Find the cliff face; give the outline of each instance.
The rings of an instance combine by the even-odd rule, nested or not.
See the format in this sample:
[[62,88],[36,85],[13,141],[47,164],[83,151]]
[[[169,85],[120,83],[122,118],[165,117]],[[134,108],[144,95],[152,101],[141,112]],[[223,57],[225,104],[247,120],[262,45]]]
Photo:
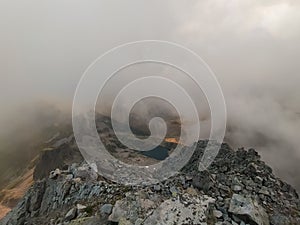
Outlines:
[[37,160],[33,176],[34,180],[39,180],[49,176],[49,173],[53,170],[57,168],[62,168],[60,169],[66,168],[73,163],[76,162],[78,163],[83,161],[83,158],[80,153],[75,144],[75,143],[74,139],[70,139],[67,143],[63,143],[59,146],[55,148],[47,148],[42,151],[41,152],[38,160]]
[[[260,225],[300,224],[300,202],[296,191],[289,185],[274,176],[272,169],[263,162],[255,150],[251,149],[247,150],[241,149],[234,151],[228,145],[223,144],[218,156],[214,162],[207,171],[199,172],[197,168],[198,161],[202,154],[207,141],[200,141],[194,154],[189,163],[174,177],[168,179],[161,183],[152,186],[138,187],[124,186],[110,182],[99,176],[84,162],[80,163],[65,164],[60,168],[55,169],[45,177],[41,175],[14,209],[1,221],[0,225],[47,224],[143,224],[254,224]],[[52,150],[47,153],[50,158]],[[43,164],[43,157],[39,163]]]

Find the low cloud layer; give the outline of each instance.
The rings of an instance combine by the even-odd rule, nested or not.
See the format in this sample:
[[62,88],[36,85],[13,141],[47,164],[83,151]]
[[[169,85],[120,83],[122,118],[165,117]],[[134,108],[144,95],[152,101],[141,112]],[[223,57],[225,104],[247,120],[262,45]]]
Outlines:
[[11,113],[33,102],[40,101],[52,102],[66,109],[70,109],[76,86],[85,69],[96,58],[114,46],[128,42],[145,39],[158,39],[176,42],[193,50],[205,60],[215,73],[222,87],[228,109],[228,131],[225,139],[235,146],[256,147],[279,175],[300,188],[299,166],[300,150],[298,142],[300,122],[300,78],[299,74],[300,70],[300,3],[290,0],[269,1],[265,2],[249,0],[241,1],[234,0],[206,1],[151,1],[147,2],[135,1],[125,2],[64,0],[44,1],[30,0],[25,2],[15,1],[1,1],[0,6],[0,92],[1,112],[0,116],[1,134],[13,126]]

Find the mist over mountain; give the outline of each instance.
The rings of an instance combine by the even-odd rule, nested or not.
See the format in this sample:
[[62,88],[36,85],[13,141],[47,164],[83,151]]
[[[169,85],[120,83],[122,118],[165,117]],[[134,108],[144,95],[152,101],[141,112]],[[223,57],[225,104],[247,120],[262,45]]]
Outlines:
[[[193,155],[182,169],[170,177],[146,186],[142,177],[138,178],[142,185],[132,185],[114,182],[99,174],[89,165],[84,161],[78,149],[73,134],[64,138],[55,135],[45,143],[47,147],[42,150],[33,164],[34,168],[29,173],[34,180],[26,173],[12,185],[0,193],[1,210],[0,219],[0,224],[6,225],[37,224],[57,224],[64,223],[76,225],[80,224],[87,225],[101,224],[105,225],[118,224],[189,224],[256,224],[268,225],[299,224],[299,196],[294,188],[274,175],[271,168],[265,163],[254,149],[247,149],[242,148],[234,150],[225,143],[221,145],[219,153],[207,170],[198,171],[198,163],[208,143],[207,141],[198,141]],[[131,165],[148,166],[164,161],[163,155],[170,156],[176,146],[182,144],[171,138],[167,138],[159,147],[147,152],[139,152],[122,145],[114,134],[110,117],[97,114],[96,122],[97,130],[107,150],[116,158]],[[126,172],[119,175],[131,183],[131,176],[136,172],[126,167]],[[142,128],[138,126],[135,130],[140,137],[144,137]],[[117,167],[116,171],[123,169],[124,165]],[[189,148],[184,147],[183,152]]]
[[[162,40],[177,43],[190,49],[200,56],[213,71],[222,89],[227,109],[227,124],[225,140],[235,150],[241,147],[256,149],[266,163],[272,167],[274,174],[300,190],[300,168],[298,164],[300,157],[299,137],[300,117],[300,63],[300,2],[291,0],[272,0],[264,2],[249,0],[240,1],[236,0],[172,1],[173,0],[143,2],[138,0],[117,2],[92,0],[87,2],[78,0],[50,1],[29,0],[25,1],[3,0],[0,4],[0,147],[0,191],[0,203],[5,200],[9,211],[23,195],[32,183],[33,171],[42,152],[49,147],[47,142],[56,135],[56,139],[68,139],[72,133],[71,113],[74,94],[81,77],[92,62],[107,51],[121,44],[142,40]],[[107,83],[99,95],[96,107],[97,112],[110,118],[112,104],[119,91],[133,80],[148,75],[160,75],[175,82],[185,89],[194,102],[199,114],[201,129],[199,140],[208,139],[211,126],[211,112],[205,95],[190,78],[181,72],[149,63],[130,66],[116,73]],[[130,119],[132,132],[141,136],[149,134],[149,121],[158,115],[167,121],[168,129],[167,136],[172,138],[180,135],[181,124],[192,126],[195,122],[186,117],[181,121],[175,108],[163,100],[153,99],[145,99],[135,104]],[[115,156],[141,156],[131,149]],[[121,96],[124,110],[130,101],[129,96]],[[62,151],[68,156],[77,146],[72,141],[73,146]],[[169,90],[161,84],[149,83],[149,86],[159,86],[164,92]],[[51,165],[58,167],[65,166],[66,162],[57,163],[53,160]],[[108,142],[115,138],[110,132],[104,139]],[[280,195],[281,188],[286,189],[285,185],[279,185],[277,190]],[[144,162],[139,157],[134,163]],[[116,119],[122,118],[122,109]],[[50,167],[41,172],[46,175]],[[164,149],[165,155],[171,150]],[[184,99],[178,99],[184,105]],[[118,143],[114,143],[119,147],[124,147]],[[150,159],[154,163],[156,159]]]
[[[193,50],[205,60],[215,73],[223,90],[228,110],[228,127],[227,140],[235,146],[255,146],[280,176],[299,186],[298,170],[297,162],[300,157],[298,142],[298,129],[300,124],[299,85],[300,32],[299,2],[289,0],[261,2],[253,1],[207,1],[195,2],[153,1],[146,3],[135,1],[129,5],[125,2],[91,1],[87,3],[80,1],[43,1],[30,0],[25,2],[3,1],[0,8],[1,19],[0,26],[1,30],[0,53],[1,65],[0,70],[1,134],[17,127],[23,127],[22,123],[17,124],[18,119],[14,114],[25,106],[37,101],[53,103],[66,110],[70,110],[76,86],[85,69],[97,57],[113,47],[131,41],[147,39],[160,39],[179,43]],[[179,82],[191,87],[190,92],[195,94],[197,102],[198,93],[186,79],[180,77]],[[208,118],[206,108],[199,117]],[[45,121],[37,119],[33,123],[42,125]],[[30,115],[22,112],[21,121]],[[111,100],[108,94],[106,105],[110,106]],[[113,86],[112,93],[118,90],[118,85]],[[32,112],[39,111],[32,105]]]

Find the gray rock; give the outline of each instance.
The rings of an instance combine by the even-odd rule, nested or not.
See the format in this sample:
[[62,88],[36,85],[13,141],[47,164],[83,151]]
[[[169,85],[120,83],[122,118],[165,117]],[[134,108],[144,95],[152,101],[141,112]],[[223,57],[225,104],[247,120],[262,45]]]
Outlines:
[[193,177],[192,184],[194,187],[204,191],[206,193],[208,192],[212,185],[211,180],[209,176],[209,173],[205,171],[202,171],[201,173]]
[[170,189],[170,191],[173,197],[176,197],[178,194],[178,189],[174,186],[173,185]]
[[87,207],[86,206],[81,204],[77,204],[76,206],[78,214],[79,213],[81,213],[85,211]]
[[40,182],[36,184],[37,189],[36,190],[31,197],[30,202],[30,206],[28,206],[30,211],[33,212],[34,212],[40,209],[43,199],[45,191],[46,186],[45,182]]
[[169,199],[165,201],[147,218],[143,224],[146,225],[161,224],[159,225],[180,224],[206,224],[206,211],[208,208],[209,203],[214,202],[214,199],[207,196],[203,196],[199,199],[193,197],[188,195],[183,196],[187,204],[185,204],[179,200],[173,201]]
[[223,214],[222,212],[218,210],[214,210],[213,213],[216,218],[220,218],[224,215]]
[[266,187],[262,187],[259,191],[258,193],[261,194],[268,196],[270,196],[270,192],[268,191]]
[[138,218],[134,225],[142,225],[144,220],[145,219]]
[[139,196],[128,193],[124,199],[116,201],[111,214],[108,219],[113,222],[119,222],[120,225],[122,223],[121,222],[125,224],[134,224],[138,218],[140,218],[139,214],[142,210],[141,200],[142,200]]
[[154,187],[154,191],[160,191],[161,190],[161,186],[158,184],[156,185],[154,185],[153,189]]
[[107,215],[107,216],[111,214],[112,213],[113,205],[109,204],[104,204],[100,209],[101,216],[102,215]]
[[250,198],[247,198],[237,194],[233,194],[232,198],[231,199],[230,206],[228,211],[239,217],[243,218],[247,217],[248,220],[257,224],[258,225],[269,225],[269,219],[267,214],[263,208],[254,200]]
[[65,176],[67,177],[64,179],[68,180],[72,180],[73,178],[73,174],[69,174]]
[[271,215],[270,220],[270,222],[274,225],[287,225],[291,224],[291,223],[288,217],[278,212],[274,213],[276,214]]
[[96,217],[91,217],[81,218],[73,220],[69,223],[67,224],[72,225],[100,225],[105,224],[105,225],[107,224],[107,220],[105,218],[101,218],[94,216]]
[[234,185],[232,189],[233,191],[238,192],[242,190],[242,187],[239,185]]
[[76,218],[77,209],[75,208],[73,208],[69,210],[65,216],[65,221],[68,221],[66,222],[73,220],[75,218]]
[[60,169],[56,168],[58,169],[56,169],[53,171],[51,171],[49,177],[50,179],[54,179],[58,177],[61,173]]
[[118,200],[115,204],[112,211],[111,215],[109,216],[109,220],[113,222],[119,222],[120,219],[124,217],[126,217],[127,209],[126,211],[127,203],[126,205],[126,200]]
[[93,181],[97,180],[98,176],[97,172],[88,165],[86,164],[84,164],[84,165],[77,168],[74,173],[75,178],[81,178],[82,180],[86,180]]

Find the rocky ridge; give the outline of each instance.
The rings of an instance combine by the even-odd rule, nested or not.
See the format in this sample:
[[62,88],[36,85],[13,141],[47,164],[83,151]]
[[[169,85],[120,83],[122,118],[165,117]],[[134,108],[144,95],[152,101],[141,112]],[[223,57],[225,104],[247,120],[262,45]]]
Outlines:
[[197,168],[199,159],[202,155],[207,142],[199,141],[195,152],[189,163],[175,176],[155,185],[138,187],[121,185],[109,181],[99,176],[85,163],[74,163],[63,168],[58,168],[50,172],[49,176],[36,181],[16,207],[1,221],[0,225],[18,225],[69,224],[73,225],[80,224],[124,224],[132,225],[145,224],[230,224],[271,225],[300,224],[300,203],[298,195],[292,187],[278,178],[272,173],[272,169],[263,162],[257,152],[253,149],[247,150],[243,149],[233,150],[224,143],[216,159],[206,171],[199,172]]

